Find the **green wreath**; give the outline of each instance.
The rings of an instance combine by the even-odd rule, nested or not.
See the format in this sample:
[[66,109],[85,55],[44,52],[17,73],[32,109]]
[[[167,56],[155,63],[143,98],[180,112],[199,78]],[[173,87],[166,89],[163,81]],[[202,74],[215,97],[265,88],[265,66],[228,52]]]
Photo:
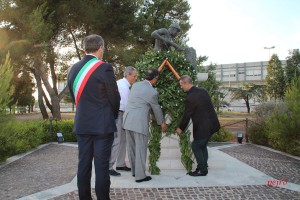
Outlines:
[[[159,104],[161,105],[164,115],[168,114],[172,119],[170,125],[169,123],[165,135],[168,136],[175,134],[175,131],[179,124],[184,111],[184,101],[187,94],[181,89],[177,79],[170,69],[166,65],[160,73],[158,81],[155,87],[157,88],[159,95]],[[196,79],[196,71],[189,62],[186,61],[183,53],[174,51],[162,52],[152,50],[145,53],[140,61],[137,62],[135,66],[139,73],[141,78],[143,77],[144,71],[150,68],[154,68],[158,69],[166,58],[172,66],[179,76],[188,75],[194,80]],[[148,146],[150,154],[149,155],[149,170],[151,174],[160,174],[160,170],[156,164],[159,159],[161,151],[160,143],[163,137],[160,126],[157,125],[154,117],[150,126],[150,140]],[[193,156],[190,141],[190,131],[187,129],[184,133],[179,136],[180,140],[179,143],[181,154],[181,161],[183,165],[188,172],[192,170],[192,166],[193,162],[192,158]]]

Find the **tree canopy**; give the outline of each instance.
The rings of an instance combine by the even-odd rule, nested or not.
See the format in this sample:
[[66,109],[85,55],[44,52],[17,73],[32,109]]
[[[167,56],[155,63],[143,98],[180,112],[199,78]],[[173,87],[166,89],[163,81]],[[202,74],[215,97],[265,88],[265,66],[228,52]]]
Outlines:
[[247,108],[247,112],[250,113],[250,99],[255,98],[255,97],[259,99],[258,100],[265,97],[264,90],[265,86],[263,85],[258,85],[251,83],[244,83],[241,87],[235,88],[228,88],[232,95],[232,99],[239,100],[239,99],[243,99]]
[[201,57],[201,55],[198,59],[198,61],[197,72],[206,73],[208,73],[208,78],[206,81],[199,83],[199,85],[205,88],[208,92],[211,98],[213,104],[218,110],[218,107],[224,95],[220,90],[220,85],[221,85],[220,81],[218,81],[216,80],[216,76],[214,71],[216,68],[216,64],[212,64],[212,63],[206,68],[204,68],[202,63],[207,60],[207,56]]
[[124,67],[129,65],[133,65],[145,52],[153,47],[154,40],[151,36],[151,32],[156,29],[169,26],[174,21],[180,24],[182,30],[180,40],[183,45],[187,40],[186,34],[190,27],[188,12],[190,8],[187,0],[166,0],[152,1],[130,0],[118,0],[114,1],[108,0],[101,1],[93,0],[73,0],[69,1],[65,0],[58,1],[48,0],[29,0],[25,1],[17,0],[0,1],[0,31],[1,35],[6,35],[5,40],[1,41],[0,60],[10,50],[14,66],[18,66],[18,70],[17,74],[27,71],[34,77],[37,88],[39,105],[44,118],[48,118],[44,102],[51,111],[54,118],[60,119],[59,104],[64,95],[58,92],[57,85],[58,78],[63,80],[66,75],[67,68],[75,61],[81,59],[83,52],[81,42],[86,35],[93,34],[99,34],[104,38],[106,50],[105,49],[104,60],[113,64],[118,77]]
[[295,49],[292,51],[290,51],[290,55],[288,56],[286,61],[287,63],[285,70],[286,80],[287,87],[289,87],[290,86],[292,81],[294,78],[295,77],[300,77],[300,54],[299,49]]
[[0,106],[0,114],[4,112],[7,107],[7,106],[11,101],[11,95],[14,89],[11,83],[13,75],[12,67],[11,62],[9,55],[10,54],[7,54],[3,64],[0,65]]
[[267,67],[267,74],[266,78],[267,86],[267,92],[271,98],[272,98],[275,100],[279,99],[283,99],[285,90],[285,82],[284,71],[281,62],[276,54],[273,54],[271,58]]

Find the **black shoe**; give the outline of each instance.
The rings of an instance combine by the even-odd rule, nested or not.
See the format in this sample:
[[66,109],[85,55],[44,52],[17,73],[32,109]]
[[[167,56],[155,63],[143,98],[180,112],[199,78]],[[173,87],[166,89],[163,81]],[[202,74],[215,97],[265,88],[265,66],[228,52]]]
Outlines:
[[129,168],[126,166],[124,167],[116,167],[116,170],[129,171],[131,171],[131,168]]
[[134,173],[132,176],[135,177]]
[[120,176],[122,175],[114,170],[109,170],[109,175],[114,176]]
[[144,179],[136,180],[136,182],[141,183],[139,182],[150,181],[152,178],[150,176],[146,176]]
[[187,175],[195,174],[196,173],[200,172],[200,169],[196,168],[196,169],[193,173],[192,171],[187,173]]
[[204,172],[201,172],[200,170],[196,170],[193,172],[189,172],[188,175],[193,176],[206,176],[208,173],[208,171]]

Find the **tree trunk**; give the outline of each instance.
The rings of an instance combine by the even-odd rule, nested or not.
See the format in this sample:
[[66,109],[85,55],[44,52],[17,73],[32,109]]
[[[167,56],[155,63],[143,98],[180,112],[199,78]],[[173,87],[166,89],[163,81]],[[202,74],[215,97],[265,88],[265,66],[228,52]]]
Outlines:
[[70,27],[69,30],[69,31],[72,37],[74,44],[76,50],[77,56],[79,59],[80,61],[81,59],[81,58],[80,54],[79,49],[76,42],[76,38],[71,29]]
[[35,111],[34,110],[34,103],[32,103],[30,107],[31,108],[31,112]]
[[41,65],[43,66],[40,66],[41,74],[40,72],[41,78],[48,93],[50,97],[51,101],[51,107],[50,105],[53,118],[57,120],[61,120],[60,106],[59,104],[60,100],[55,88],[56,88],[56,83],[53,82],[53,89],[51,86],[48,80],[48,79],[46,71],[45,66]]
[[48,99],[48,98],[45,93],[43,89],[42,91],[42,95],[45,102],[47,106],[51,112],[52,114],[52,106],[49,100]]
[[250,113],[250,108],[248,96],[246,100],[245,98],[245,102],[247,107],[247,113]]
[[38,82],[37,81],[38,95],[38,101],[40,110],[43,117],[43,119],[48,119],[49,117],[49,115],[48,114],[45,106],[43,100],[42,90],[43,90],[41,86],[41,81],[40,84],[39,82],[40,86],[38,86]]
[[49,117],[48,113],[47,112],[46,108],[43,102],[43,90],[41,82],[39,66],[38,62],[35,59],[34,66],[34,74],[36,81],[38,92],[38,101],[40,110],[43,117],[43,119],[48,119]]
[[58,96],[60,102],[62,100],[68,91],[68,87],[67,84],[63,90],[62,90]]
[[60,106],[59,104],[60,100],[59,100],[58,96],[53,97],[51,99],[52,107],[52,111],[53,119],[57,120],[61,120]]

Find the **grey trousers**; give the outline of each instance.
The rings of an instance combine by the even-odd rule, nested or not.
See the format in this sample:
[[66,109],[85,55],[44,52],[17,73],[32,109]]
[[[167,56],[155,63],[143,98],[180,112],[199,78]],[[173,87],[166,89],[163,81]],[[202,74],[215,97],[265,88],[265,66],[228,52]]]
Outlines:
[[123,119],[123,112],[119,111],[118,116],[118,117],[116,120],[117,132],[114,133],[114,142],[113,142],[111,154],[109,162],[109,169],[112,170],[115,163],[116,163],[116,167],[125,167],[126,165],[125,161],[126,153],[126,135],[125,131],[122,127]]
[[140,133],[135,132],[133,131],[125,130],[126,132],[127,146],[127,150],[129,158],[129,163],[130,161],[132,175],[135,175],[135,180],[137,180],[144,179],[146,176],[146,172],[145,174],[146,168],[147,149],[148,143],[148,137]]

